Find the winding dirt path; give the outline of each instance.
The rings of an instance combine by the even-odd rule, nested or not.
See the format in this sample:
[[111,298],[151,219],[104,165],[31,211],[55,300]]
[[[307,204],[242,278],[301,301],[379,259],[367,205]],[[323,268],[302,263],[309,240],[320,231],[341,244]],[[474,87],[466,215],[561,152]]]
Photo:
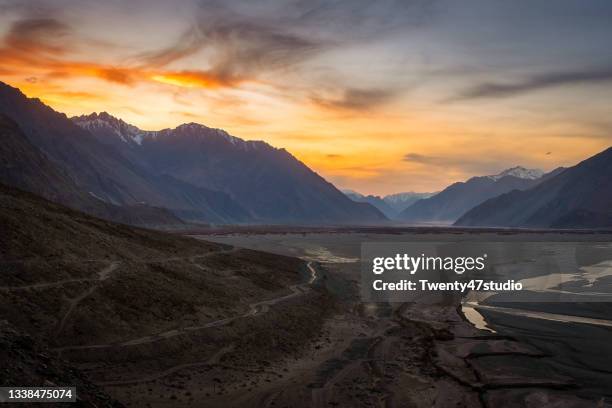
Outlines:
[[108,279],[111,275],[120,265],[120,261],[114,261],[107,267],[98,272],[98,279],[93,279],[96,283],[86,290],[74,298],[69,301],[69,307],[65,314],[62,317],[56,331],[56,337],[62,332],[65,325],[69,317],[77,306],[82,301],[93,293],[100,285],[104,281]]
[[[107,271],[103,270],[98,273],[98,277],[94,278],[75,278],[67,279],[51,282],[45,282],[27,285],[13,286],[0,286],[0,290],[5,292],[26,290],[39,289],[44,289],[62,286],[71,283],[94,282],[106,279],[108,277],[104,274],[110,274],[114,269]],[[233,248],[209,252],[205,254],[186,257],[157,258],[145,260],[129,260],[130,263],[141,263],[148,264],[184,260],[188,260],[201,269],[203,268],[196,263],[196,260],[203,259],[214,255],[231,253],[239,250],[241,248],[235,247],[231,247]],[[103,262],[105,263],[110,262],[106,259],[85,259],[78,262],[85,263]],[[110,261],[112,265],[117,263],[117,267],[122,261]],[[9,263],[18,263],[18,261],[10,261]],[[32,262],[30,261],[22,261],[25,262]]]
[[[293,285],[289,287],[292,293],[272,299],[249,304],[249,311],[242,315],[210,322],[201,326],[188,327],[169,331],[160,334],[142,337],[117,344],[106,344],[87,346],[65,347],[57,350],[61,351],[66,350],[79,350],[95,348],[102,348],[142,344],[154,342],[162,339],[176,336],[191,331],[195,331],[207,328],[222,326],[240,318],[249,317],[253,317],[267,312],[271,306],[288,299],[307,293],[313,283],[319,278],[316,269],[312,266],[312,262],[308,262],[307,265],[310,275],[308,279],[305,283]],[[190,368],[218,363],[222,356],[232,351],[235,345],[231,344],[219,350],[207,360],[176,365],[154,375],[134,379],[99,382],[96,385],[107,386],[119,386],[150,382],[166,377],[186,368]]]
[[174,329],[159,333],[145,336],[117,343],[77,346],[68,346],[55,349],[57,351],[61,352],[69,350],[77,350],[100,349],[115,347],[121,347],[145,344],[151,343],[181,335],[188,333],[210,328],[223,326],[241,318],[257,316],[267,312],[272,306],[278,303],[303,294],[307,292],[318,277],[316,269],[312,266],[312,262],[308,262],[307,265],[310,275],[307,282],[290,286],[291,293],[275,298],[249,304],[249,310],[244,314],[232,317],[212,321],[202,325],[185,327],[178,329]]
[[[101,282],[107,280],[111,275],[120,265],[122,261],[111,261],[110,265],[100,270],[95,278],[80,278],[66,279],[53,282],[46,282],[28,285],[16,286],[0,286],[0,292],[6,292],[28,290],[47,289],[62,286],[71,283],[96,282],[95,284],[83,292],[75,298],[69,300],[69,305],[68,309],[61,319],[56,330],[56,336],[61,333],[69,317],[80,302],[92,294],[99,286]],[[241,249],[237,247],[216,251],[212,251],[205,254],[186,257],[174,257],[137,261],[129,261],[137,263],[155,263],[182,260],[190,260],[195,266],[203,268],[195,262],[200,259],[206,258],[214,255],[231,253]],[[88,259],[81,262],[105,262],[102,260],[98,260]],[[14,263],[18,261],[11,261]]]

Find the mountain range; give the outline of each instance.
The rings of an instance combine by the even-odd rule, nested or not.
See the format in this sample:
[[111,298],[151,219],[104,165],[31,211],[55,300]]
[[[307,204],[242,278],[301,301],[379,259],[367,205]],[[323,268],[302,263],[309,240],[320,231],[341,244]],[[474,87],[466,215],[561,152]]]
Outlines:
[[400,220],[413,223],[441,223],[450,224],[454,222],[466,212],[472,208],[488,199],[513,190],[525,190],[558,173],[559,169],[547,174],[540,170],[534,169],[528,169],[518,166],[493,175],[473,177],[464,182],[458,182],[453,184],[431,197],[419,200],[406,208],[396,217]]
[[60,164],[51,162],[48,157],[29,141],[14,121],[5,115],[0,114],[0,136],[2,140],[0,147],[0,158],[2,165],[0,169],[0,182],[9,185],[28,191],[33,192],[55,202],[83,210],[88,213],[102,218],[109,219],[128,224],[154,226],[159,225],[184,224],[181,220],[168,211],[164,209],[138,204],[119,206],[102,201],[78,187],[67,171]]
[[352,190],[342,190],[344,194],[352,200],[358,202],[368,203],[372,205],[382,212],[386,217],[392,219],[396,218],[398,214],[413,203],[421,199],[430,197],[437,193],[427,193],[407,192],[399,193],[383,196],[384,197],[373,195],[365,195]]
[[528,189],[521,191],[515,190],[488,200],[475,207],[458,219],[455,225],[459,226],[518,227],[587,228],[612,228],[612,146],[604,151],[572,167],[566,169]]
[[540,170],[515,167],[493,175],[477,177],[451,185],[438,193],[401,193],[382,197],[349,191],[340,191],[285,150],[274,147],[262,141],[245,141],[221,130],[194,123],[157,131],[142,130],[104,112],[70,118],[54,110],[39,100],[28,98],[17,89],[0,82],[0,133],[3,142],[0,148],[0,182],[30,192],[101,218],[128,224],[165,227],[189,222],[223,224],[302,224],[306,225],[377,224],[386,222],[389,218],[411,223],[445,223],[466,226],[591,228],[612,226],[611,202],[612,154],[609,149],[568,169],[560,168],[546,174]]
[[[158,212],[160,216],[147,222],[165,224],[186,221],[213,223],[293,223],[314,224],[373,223],[387,220],[381,212],[366,203],[355,203],[284,149],[279,149],[260,141],[245,141],[220,130],[193,123],[153,132],[141,130],[106,113],[69,118],[55,111],[37,99],[29,99],[17,89],[0,82],[0,114],[4,115],[5,127],[36,162],[48,170],[32,170],[27,184],[13,171],[5,171],[3,182],[25,189],[98,216],[123,222],[130,217],[111,213],[131,212],[134,207],[151,214]],[[7,145],[3,154],[9,156],[13,149]]]

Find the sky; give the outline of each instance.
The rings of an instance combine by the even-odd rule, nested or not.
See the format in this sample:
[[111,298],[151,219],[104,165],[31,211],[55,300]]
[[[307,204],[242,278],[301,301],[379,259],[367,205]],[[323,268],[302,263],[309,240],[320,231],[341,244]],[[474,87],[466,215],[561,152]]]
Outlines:
[[0,79],[70,116],[105,111],[141,128],[153,131],[191,121],[223,129],[243,139],[262,140],[287,150],[338,187],[379,195],[408,191],[435,191],[472,176],[494,174],[516,165],[547,170],[572,165],[612,145],[612,47],[612,2],[605,0],[379,0],[250,0],[105,1],[79,0],[0,0]]

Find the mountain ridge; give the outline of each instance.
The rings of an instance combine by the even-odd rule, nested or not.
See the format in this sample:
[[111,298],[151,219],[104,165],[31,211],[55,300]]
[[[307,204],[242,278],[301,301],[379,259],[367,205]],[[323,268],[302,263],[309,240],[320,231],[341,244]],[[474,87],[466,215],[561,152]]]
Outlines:
[[[505,170],[495,175],[480,176],[472,177],[465,181],[453,183],[434,196],[424,199],[418,200],[399,214],[398,219],[409,222],[423,223],[446,223],[450,224],[454,222],[465,213],[472,208],[488,199],[510,191],[527,189],[547,177],[541,170],[529,169],[519,166]],[[542,176],[537,177],[541,172]]]
[[523,191],[512,191],[488,200],[473,208],[456,221],[455,226],[543,227],[562,228],[607,228],[612,227],[612,159],[612,146],[605,150],[573,166],[563,170],[533,187]]
[[27,139],[54,163],[62,167],[79,188],[101,201],[119,207],[143,205],[164,208],[186,221],[225,224],[253,223],[348,224],[372,223],[385,221],[386,217],[372,206],[352,202],[332,185],[284,149],[279,149],[261,141],[244,141],[221,130],[194,123],[189,123],[159,131],[144,131],[104,112],[70,119],[64,114],[55,111],[38,99],[27,98],[20,90],[0,82],[0,111],[18,123]]
[[546,173],[539,169],[530,169],[520,166],[516,166],[511,168],[504,170],[497,174],[493,175],[485,176],[497,181],[506,176],[512,176],[517,177],[523,179],[530,179],[534,180],[542,177]]
[[[109,135],[101,130],[110,127],[117,131],[117,126],[128,130],[138,138],[132,150],[138,151],[141,159],[162,174],[193,186],[226,194],[248,210],[256,222],[285,222],[294,223],[302,220],[314,222],[354,222],[385,221],[384,215],[374,208],[353,203],[317,173],[309,168],[284,148],[277,148],[263,141],[248,141],[231,135],[223,130],[192,122],[157,131],[145,131],[105,113],[72,118],[78,125],[88,129],[101,140]],[[276,202],[286,202],[286,206],[280,207]],[[283,186],[276,191],[274,184]],[[348,217],[343,212],[352,212]],[[250,183],[243,181],[250,178]],[[102,125],[101,120],[108,124]]]
[[53,162],[41,151],[27,139],[15,121],[0,112],[0,134],[3,142],[0,146],[0,157],[2,164],[0,171],[0,182],[11,185],[25,191],[33,192],[51,200],[85,212],[92,215],[123,223],[128,223],[136,225],[183,225],[183,221],[163,209],[143,205],[119,206],[105,202],[91,192],[84,191],[76,184],[69,174],[60,164]]

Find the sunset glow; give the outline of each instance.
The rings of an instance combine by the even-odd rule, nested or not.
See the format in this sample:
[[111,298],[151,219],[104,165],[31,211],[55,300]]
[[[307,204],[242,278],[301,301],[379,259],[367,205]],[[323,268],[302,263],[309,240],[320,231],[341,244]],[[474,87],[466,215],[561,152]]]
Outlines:
[[193,121],[224,129],[240,138],[261,140],[286,149],[336,185],[374,195],[408,191],[435,191],[474,175],[492,174],[517,165],[547,170],[572,164],[611,145],[612,138],[609,103],[612,92],[612,62],[609,51],[611,6],[609,2],[559,2],[557,7],[544,8],[525,2],[473,2],[477,13],[469,15],[454,1],[365,2],[343,1],[325,5],[298,1],[264,2],[211,1],[155,2],[96,3],[87,1],[28,2],[0,1],[0,79],[70,116],[105,111],[146,130],[155,130]]

